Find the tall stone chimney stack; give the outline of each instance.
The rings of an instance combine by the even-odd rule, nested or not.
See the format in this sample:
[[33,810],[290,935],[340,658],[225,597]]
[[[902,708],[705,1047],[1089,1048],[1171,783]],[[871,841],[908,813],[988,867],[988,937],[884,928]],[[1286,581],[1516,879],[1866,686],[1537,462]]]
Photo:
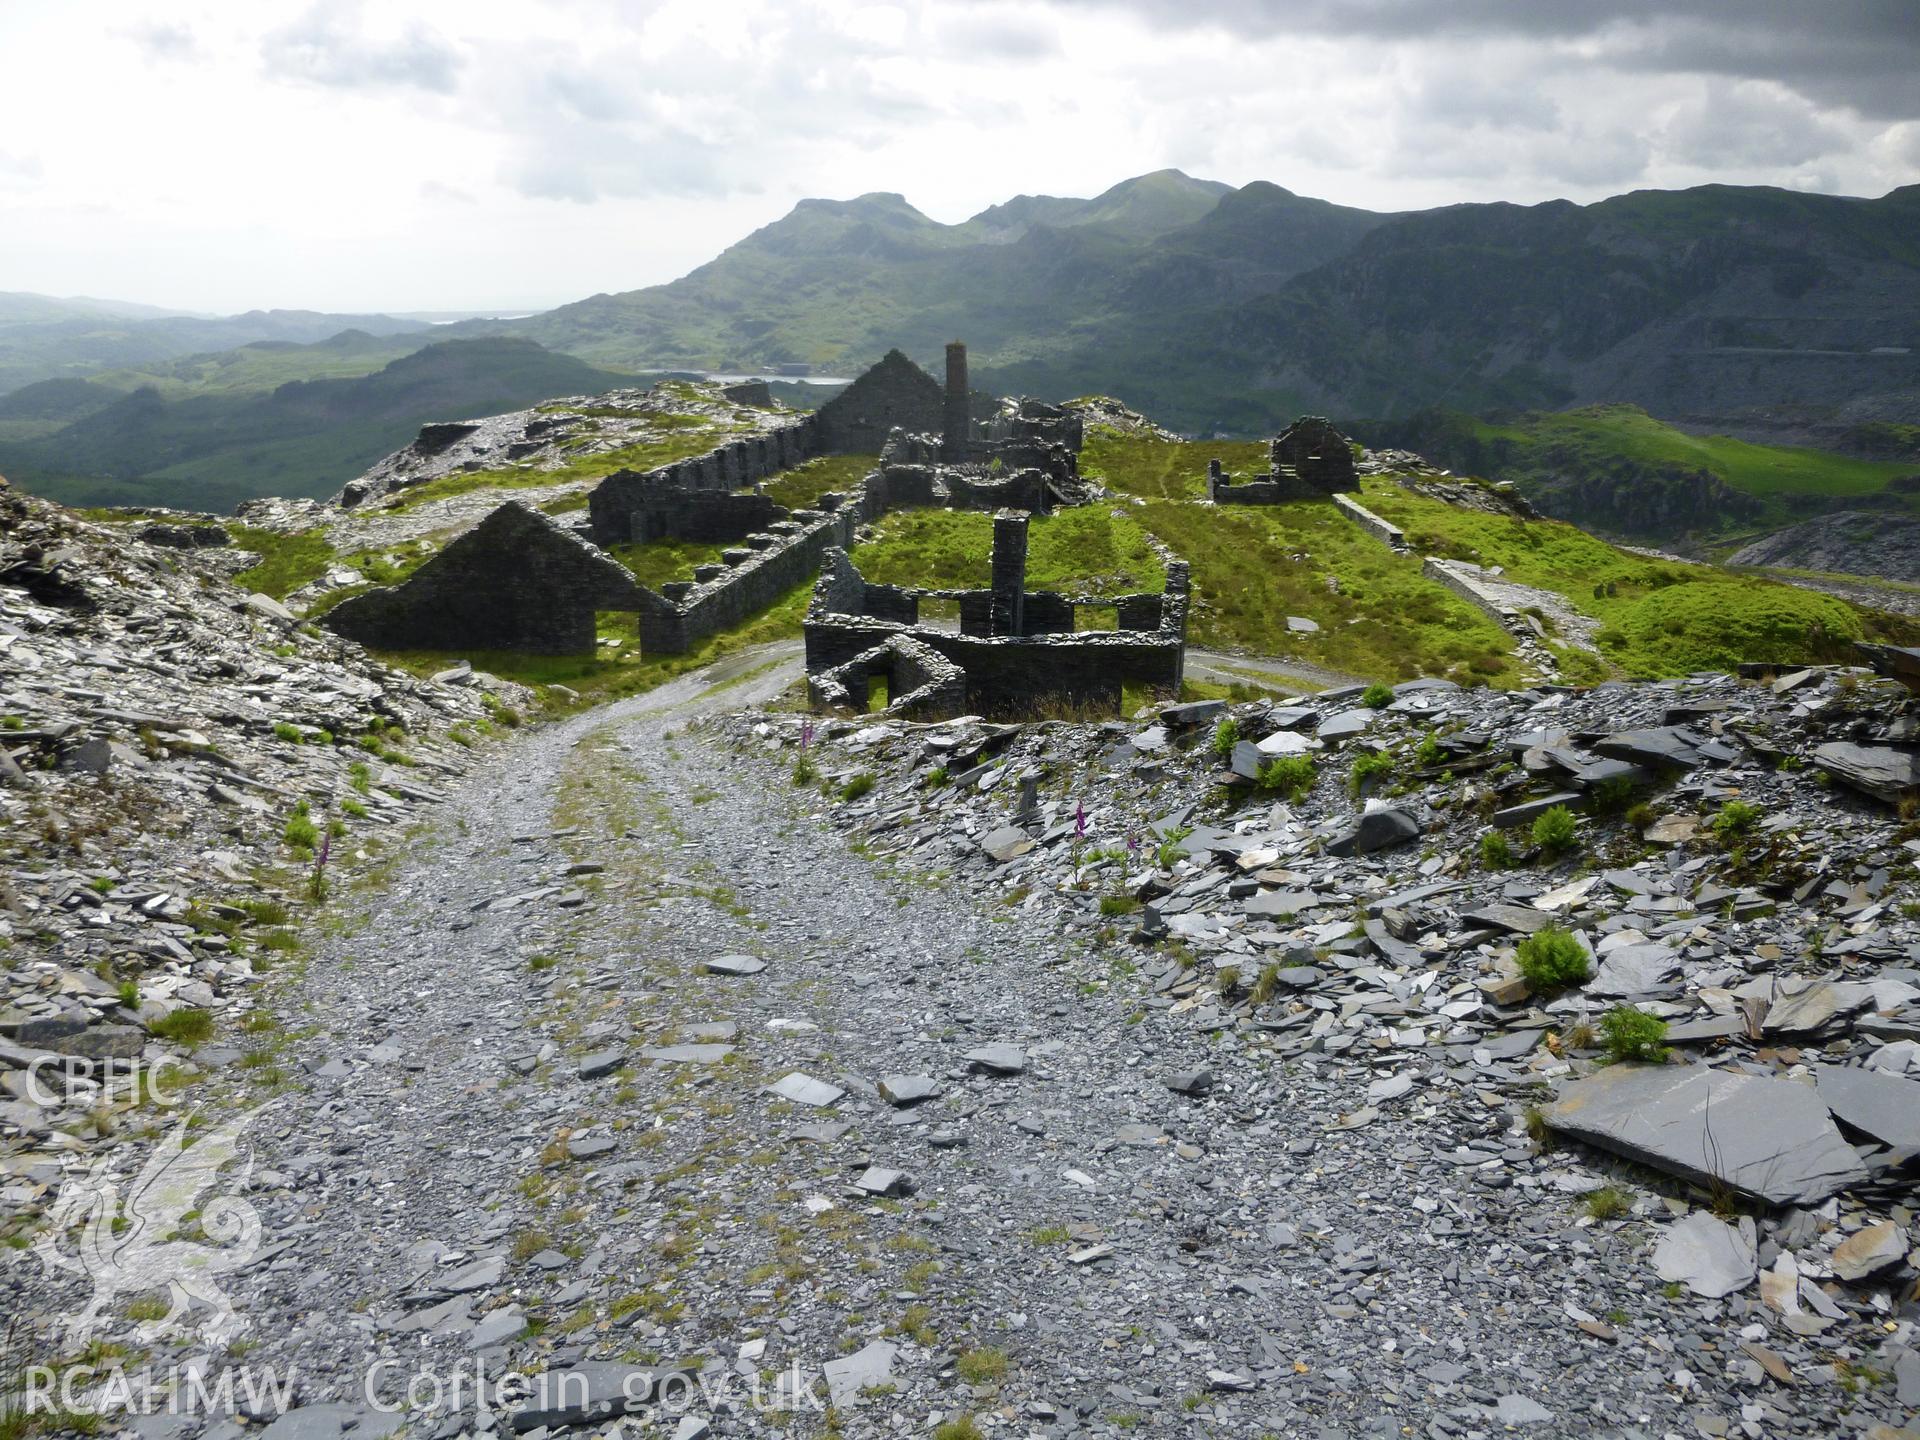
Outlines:
[[970,455],[970,399],[966,347],[963,342],[953,341],[946,346],[946,377],[943,407],[943,437],[942,459],[948,463],[964,462]]

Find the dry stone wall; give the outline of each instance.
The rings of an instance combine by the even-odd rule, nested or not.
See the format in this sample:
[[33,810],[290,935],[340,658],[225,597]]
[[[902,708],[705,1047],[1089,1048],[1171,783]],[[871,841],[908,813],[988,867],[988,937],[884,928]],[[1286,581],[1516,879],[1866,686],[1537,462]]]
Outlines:
[[[732,494],[800,464],[819,453],[818,430],[814,417],[758,435],[727,442],[702,455],[645,471],[621,470],[607,476],[588,496],[592,539],[601,546],[661,539],[727,540],[740,538],[776,518],[770,500],[760,509],[742,502],[756,499]],[[741,527],[729,533],[715,533],[730,511],[736,512]]]
[[740,551],[728,551],[729,565],[692,585],[665,587],[665,594],[640,587],[639,621],[643,654],[681,654],[766,608],[811,576],[832,549],[844,550],[852,541],[857,515],[852,507],[844,507],[840,495],[822,496],[823,509],[796,511],[790,519],[778,522],[763,536],[749,536]]

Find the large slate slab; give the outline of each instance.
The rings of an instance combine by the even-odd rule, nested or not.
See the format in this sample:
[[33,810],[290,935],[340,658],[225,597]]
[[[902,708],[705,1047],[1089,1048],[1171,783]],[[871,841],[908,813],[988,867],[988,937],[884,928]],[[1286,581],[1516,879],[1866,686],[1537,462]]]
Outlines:
[[1028,1057],[1022,1049],[1009,1043],[993,1042],[965,1052],[962,1058],[976,1069],[995,1075],[1019,1075],[1027,1069]]
[[758,957],[743,955],[723,955],[704,962],[700,968],[705,974],[738,977],[744,977],[759,974],[767,968],[767,963]]
[[1817,1095],[1840,1121],[1894,1148],[1920,1150],[1920,1083],[1872,1070],[1824,1065],[1815,1067]]
[[1742,1193],[1775,1205],[1811,1205],[1867,1177],[1867,1171],[1834,1126],[1827,1109],[1811,1087],[1786,1080],[1734,1072],[1702,1064],[1683,1067],[1616,1065],[1566,1085],[1541,1114],[1550,1127],[1660,1169],[1705,1183],[1717,1180]]
[[1364,855],[1411,842],[1422,834],[1419,822],[1408,812],[1398,807],[1388,807],[1366,812],[1347,830],[1329,840],[1326,852],[1335,856]]
[[1619,757],[1654,765],[1690,769],[1700,764],[1705,757],[1700,752],[1704,737],[1684,727],[1670,726],[1620,732],[1602,738],[1592,747],[1603,755]]
[[979,842],[981,849],[996,862],[1004,863],[1028,852],[1034,848],[1034,840],[1026,831],[1015,826],[1003,826],[988,832]]
[[1845,742],[1831,742],[1817,746],[1813,752],[1814,764],[1847,785],[1893,804],[1906,792],[1920,787],[1920,751],[1885,745],[1868,746]]
[[891,1375],[891,1367],[899,1347],[882,1340],[874,1340],[853,1354],[825,1362],[822,1368],[831,1404],[838,1406],[857,1405],[862,1390],[887,1384]]
[[939,1083],[931,1077],[922,1075],[894,1074],[880,1078],[877,1087],[880,1097],[890,1105],[901,1108],[912,1106],[938,1097],[942,1092]]
[[845,1095],[844,1089],[797,1071],[790,1073],[766,1088],[769,1093],[792,1102],[818,1108],[832,1105]]
[[1665,945],[1657,943],[1622,945],[1605,954],[1598,971],[1587,985],[1587,994],[1597,998],[1626,997],[1650,994],[1667,987],[1680,968],[1680,958]]

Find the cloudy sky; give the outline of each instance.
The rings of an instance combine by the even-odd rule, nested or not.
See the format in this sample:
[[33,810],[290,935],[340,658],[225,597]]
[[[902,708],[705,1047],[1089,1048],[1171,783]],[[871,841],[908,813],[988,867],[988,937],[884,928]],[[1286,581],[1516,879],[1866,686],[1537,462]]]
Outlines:
[[898,191],[932,217],[953,222],[1016,193],[1092,194],[1125,177],[1166,166],[1239,185],[1258,178],[1349,204],[1396,210],[1467,200],[1594,199],[1632,188],[1725,180],[1870,196],[1920,179],[1920,4],[1913,0],[950,0],[296,0],[0,0],[0,289],[107,296],[217,312],[273,306],[338,310],[528,308],[672,279],[805,197]]

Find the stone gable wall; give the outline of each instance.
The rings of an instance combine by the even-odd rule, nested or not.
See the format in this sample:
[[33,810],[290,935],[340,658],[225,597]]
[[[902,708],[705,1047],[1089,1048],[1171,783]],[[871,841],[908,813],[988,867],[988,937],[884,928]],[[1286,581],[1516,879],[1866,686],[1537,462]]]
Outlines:
[[639,609],[645,592],[619,564],[542,513],[518,501],[509,501],[447,546],[400,585],[351,596],[328,612],[322,622],[338,633],[374,649],[499,650],[533,654],[593,654],[597,611]]
[[940,435],[945,422],[944,388],[896,348],[815,412],[820,450],[829,454],[879,453],[894,429]]

